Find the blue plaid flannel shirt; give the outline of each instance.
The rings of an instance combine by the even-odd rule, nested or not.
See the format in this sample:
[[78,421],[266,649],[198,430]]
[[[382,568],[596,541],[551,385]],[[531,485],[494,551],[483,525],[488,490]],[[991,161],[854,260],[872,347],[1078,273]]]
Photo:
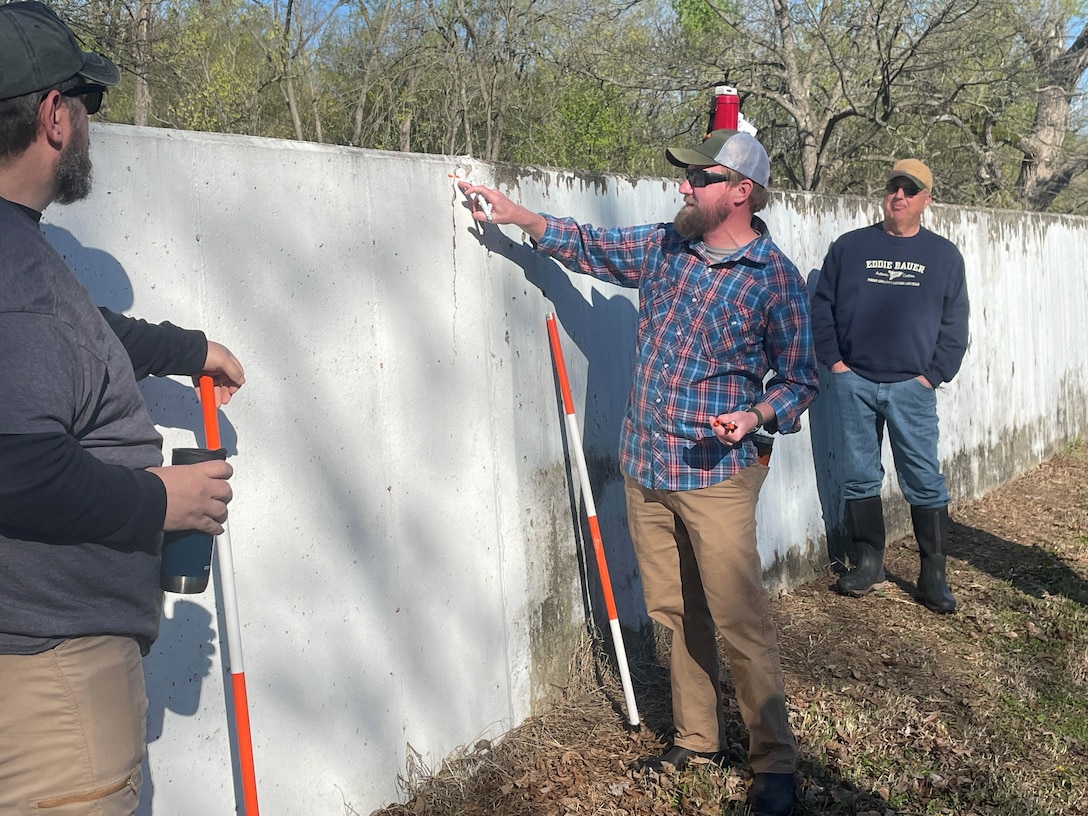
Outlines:
[[[639,290],[640,304],[635,368],[621,433],[620,458],[625,472],[648,489],[694,490],[721,482],[757,460],[751,436],[735,447],[721,443],[713,434],[709,420],[715,415],[745,409],[761,401],[771,405],[779,434],[799,431],[801,415],[818,394],[818,382],[805,283],[796,268],[773,242],[763,221],[753,216],[752,226],[761,234],[740,253],[712,264],[701,241],[686,240],[668,223],[604,229],[546,215],[547,229],[536,247],[574,271]],[[769,371],[775,375],[763,385]]]

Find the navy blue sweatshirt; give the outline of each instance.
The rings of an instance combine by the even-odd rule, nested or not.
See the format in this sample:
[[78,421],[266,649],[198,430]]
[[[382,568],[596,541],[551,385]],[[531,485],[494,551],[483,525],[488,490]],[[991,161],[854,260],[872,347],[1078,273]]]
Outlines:
[[969,306],[962,255],[952,242],[922,227],[914,237],[891,236],[879,223],[840,235],[827,252],[812,298],[811,318],[817,360],[828,368],[841,360],[860,375],[874,382],[898,382],[923,374],[933,387],[952,380],[959,369],[967,347]]
[[158,582],[160,535],[167,506],[163,482],[145,469],[162,464],[161,439],[150,420],[135,381],[134,366],[144,373],[197,373],[203,364],[207,343],[201,333],[144,323],[97,309],[56,252],[44,240],[33,212],[0,198],[0,380],[5,396],[0,402],[0,548],[4,587],[0,594],[0,653],[33,653],[47,649],[64,638],[96,633],[136,636],[145,652],[158,632],[161,598]]

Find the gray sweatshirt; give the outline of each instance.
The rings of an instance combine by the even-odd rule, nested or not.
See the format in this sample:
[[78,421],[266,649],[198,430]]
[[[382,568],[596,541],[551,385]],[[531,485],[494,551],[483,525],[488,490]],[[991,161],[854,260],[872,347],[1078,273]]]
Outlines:
[[134,377],[133,364],[124,346],[31,217],[19,207],[0,198],[0,561],[3,573],[0,595],[0,653],[38,653],[71,636],[111,634],[136,637],[145,653],[158,632],[162,601],[159,585],[159,561],[167,498],[162,481],[144,469],[162,464],[161,439],[148,414]]

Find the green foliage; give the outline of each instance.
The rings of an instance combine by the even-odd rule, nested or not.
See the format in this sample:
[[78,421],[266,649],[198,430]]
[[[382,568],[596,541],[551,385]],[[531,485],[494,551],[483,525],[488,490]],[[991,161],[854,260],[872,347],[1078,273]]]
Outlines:
[[671,0],[671,4],[678,21],[680,28],[686,35],[691,36],[700,34],[719,35],[724,33],[728,28],[721,15],[707,0]]
[[638,172],[653,164],[653,158],[661,152],[661,144],[647,144],[640,139],[639,112],[637,100],[613,86],[602,86],[587,78],[569,82],[559,90],[549,115],[534,123],[526,138],[513,137],[510,149],[510,160],[520,163],[540,163],[540,156],[546,156],[549,165],[589,171]]
[[[266,107],[278,108],[271,83],[273,72],[254,37],[251,25],[256,22],[243,5],[227,0],[218,0],[206,10],[200,6],[184,7],[176,18],[176,35],[172,42],[175,85],[171,87],[156,86],[153,109],[155,118],[174,127],[232,133],[258,133],[262,135],[289,136],[289,130],[269,116]],[[267,40],[274,36],[274,31],[257,29],[257,36]]]

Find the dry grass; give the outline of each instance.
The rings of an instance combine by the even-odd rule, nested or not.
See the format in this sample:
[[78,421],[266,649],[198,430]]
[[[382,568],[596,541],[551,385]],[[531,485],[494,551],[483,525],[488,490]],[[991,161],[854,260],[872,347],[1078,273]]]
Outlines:
[[[799,814],[1062,816],[1088,813],[1088,453],[1078,444],[986,498],[954,509],[948,578],[961,607],[957,616],[935,616],[913,601],[911,592],[917,573],[917,547],[910,538],[888,547],[889,587],[860,601],[830,592],[831,577],[808,584],[774,601],[793,723],[803,754],[798,778]],[[641,756],[659,752],[667,737],[669,713],[666,648],[650,649],[631,666],[644,727],[638,735],[625,731],[620,687],[599,645],[587,641],[571,661],[571,682],[559,701],[494,744],[480,743],[448,759],[439,770],[410,765],[401,781],[408,801],[376,811],[373,816],[433,815],[498,816],[681,814],[743,814],[748,775],[745,760],[746,736],[734,706],[727,711],[732,764],[727,770],[704,764],[680,773],[635,773],[628,766]],[[730,678],[724,675],[723,691],[731,695]]]

